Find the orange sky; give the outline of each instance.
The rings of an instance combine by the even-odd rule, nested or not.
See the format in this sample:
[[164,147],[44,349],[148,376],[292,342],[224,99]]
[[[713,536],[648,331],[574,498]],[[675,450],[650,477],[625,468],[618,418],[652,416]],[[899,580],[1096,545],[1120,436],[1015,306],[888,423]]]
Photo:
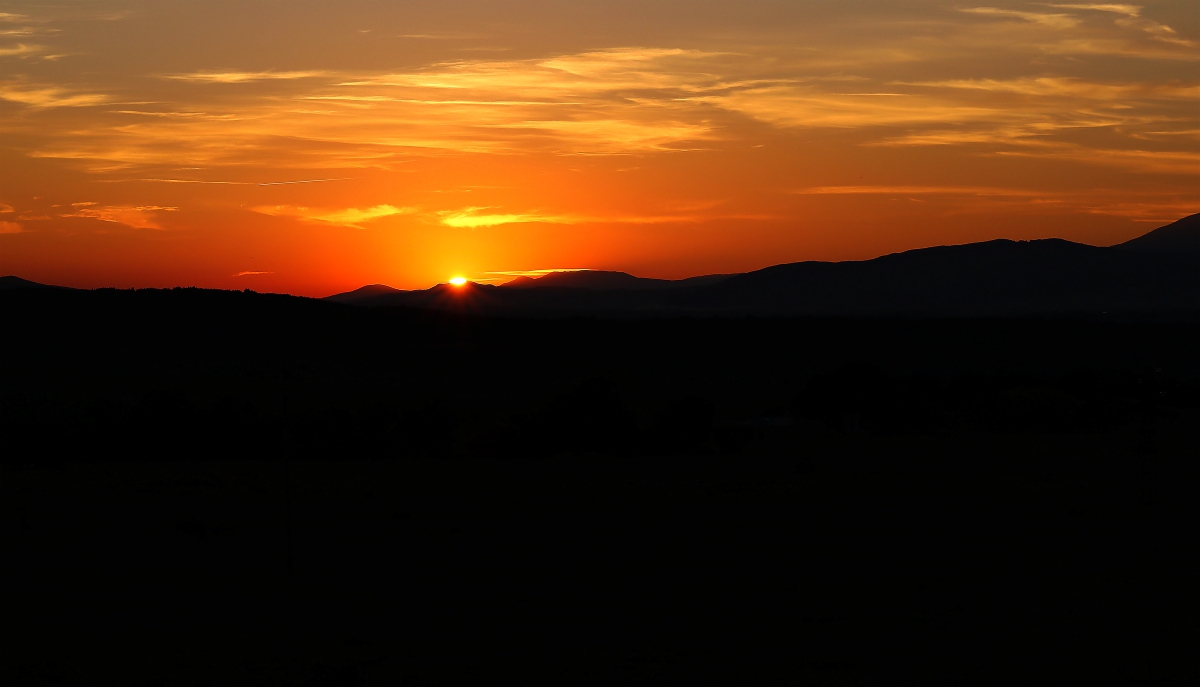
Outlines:
[[1200,209],[1200,12],[1182,0],[1138,4],[728,1],[214,2],[0,2],[0,273],[78,287],[199,285],[322,296],[371,283],[421,289],[458,274],[483,282],[553,268],[613,269],[666,278],[745,270],[805,259],[855,259],[935,244],[1055,236],[1106,246]]

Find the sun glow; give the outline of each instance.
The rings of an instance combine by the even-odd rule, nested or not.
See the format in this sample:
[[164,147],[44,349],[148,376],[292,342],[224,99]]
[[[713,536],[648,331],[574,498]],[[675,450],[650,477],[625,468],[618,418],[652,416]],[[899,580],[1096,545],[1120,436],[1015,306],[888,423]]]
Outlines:
[[455,276],[450,279],[449,282],[452,285],[456,287],[461,287],[467,283],[467,279],[463,277],[459,276]]

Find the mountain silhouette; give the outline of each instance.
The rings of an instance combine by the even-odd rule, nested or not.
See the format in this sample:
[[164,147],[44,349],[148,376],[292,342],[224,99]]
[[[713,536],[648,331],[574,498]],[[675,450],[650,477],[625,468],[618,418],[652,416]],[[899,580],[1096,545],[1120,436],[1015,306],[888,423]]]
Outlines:
[[395,288],[380,284],[374,284],[361,287],[353,291],[328,297],[324,300],[339,302],[351,303],[365,298],[382,295],[396,293],[401,291]]
[[1145,252],[1193,254],[1200,253],[1200,213],[1196,213],[1143,235],[1114,247]]
[[978,243],[917,249],[861,261],[789,263],[735,275],[715,275],[676,281],[640,278],[622,272],[594,271],[555,272],[536,279],[524,278],[503,286],[469,284],[462,287],[443,285],[420,291],[358,291],[329,297],[340,302],[369,306],[405,306],[510,315],[599,315],[640,316],[670,315],[981,316],[1184,314],[1190,319],[1200,307],[1199,215],[1193,215],[1115,247],[1099,247],[1057,239],[1018,241],[1000,239]]
[[707,275],[678,280],[643,278],[617,271],[585,270],[553,272],[537,278],[520,277],[501,286],[506,289],[531,288],[571,288],[606,291],[625,290],[650,290],[688,287],[718,282],[732,275]]
[[776,266],[734,277],[712,287],[687,294],[675,304],[711,311],[738,311],[835,315],[1021,315],[1084,312],[1179,310],[1195,309],[1200,291],[1194,261],[1187,255],[1138,253],[1089,246],[1058,239],[1015,241],[1001,239],[980,243],[913,250],[864,261],[833,263],[807,262]]
[[69,287],[56,286],[43,284],[27,280],[14,276],[0,276],[0,291],[26,290],[41,289],[64,289]]

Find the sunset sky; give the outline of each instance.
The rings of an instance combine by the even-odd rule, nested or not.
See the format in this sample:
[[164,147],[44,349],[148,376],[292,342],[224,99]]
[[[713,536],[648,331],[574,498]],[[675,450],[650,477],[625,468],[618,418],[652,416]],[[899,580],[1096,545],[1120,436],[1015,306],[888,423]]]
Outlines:
[[76,287],[206,286],[322,296],[372,283],[421,289],[458,275],[492,284],[541,269],[610,269],[663,278],[741,271],[792,261],[861,259],[910,248],[993,239],[1059,237],[1099,245],[1117,243],[1200,209],[1200,15],[1195,0],[1110,4],[1016,2],[636,0],[350,2],[178,1],[53,3],[0,1],[0,273]]

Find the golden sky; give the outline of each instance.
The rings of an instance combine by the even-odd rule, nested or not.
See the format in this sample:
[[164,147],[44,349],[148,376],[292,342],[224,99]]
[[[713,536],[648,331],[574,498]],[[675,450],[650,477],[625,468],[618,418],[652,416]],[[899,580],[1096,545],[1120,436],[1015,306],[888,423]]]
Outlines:
[[0,273],[79,287],[197,285],[322,296],[371,283],[421,289],[456,275],[497,283],[526,272],[565,268],[612,269],[665,278],[750,270],[785,261],[859,259],[928,245],[1055,236],[1100,245],[1122,241],[1200,209],[1200,14],[1191,0],[1114,4],[1007,2],[669,0],[229,2],[216,1],[47,3],[0,1]]

